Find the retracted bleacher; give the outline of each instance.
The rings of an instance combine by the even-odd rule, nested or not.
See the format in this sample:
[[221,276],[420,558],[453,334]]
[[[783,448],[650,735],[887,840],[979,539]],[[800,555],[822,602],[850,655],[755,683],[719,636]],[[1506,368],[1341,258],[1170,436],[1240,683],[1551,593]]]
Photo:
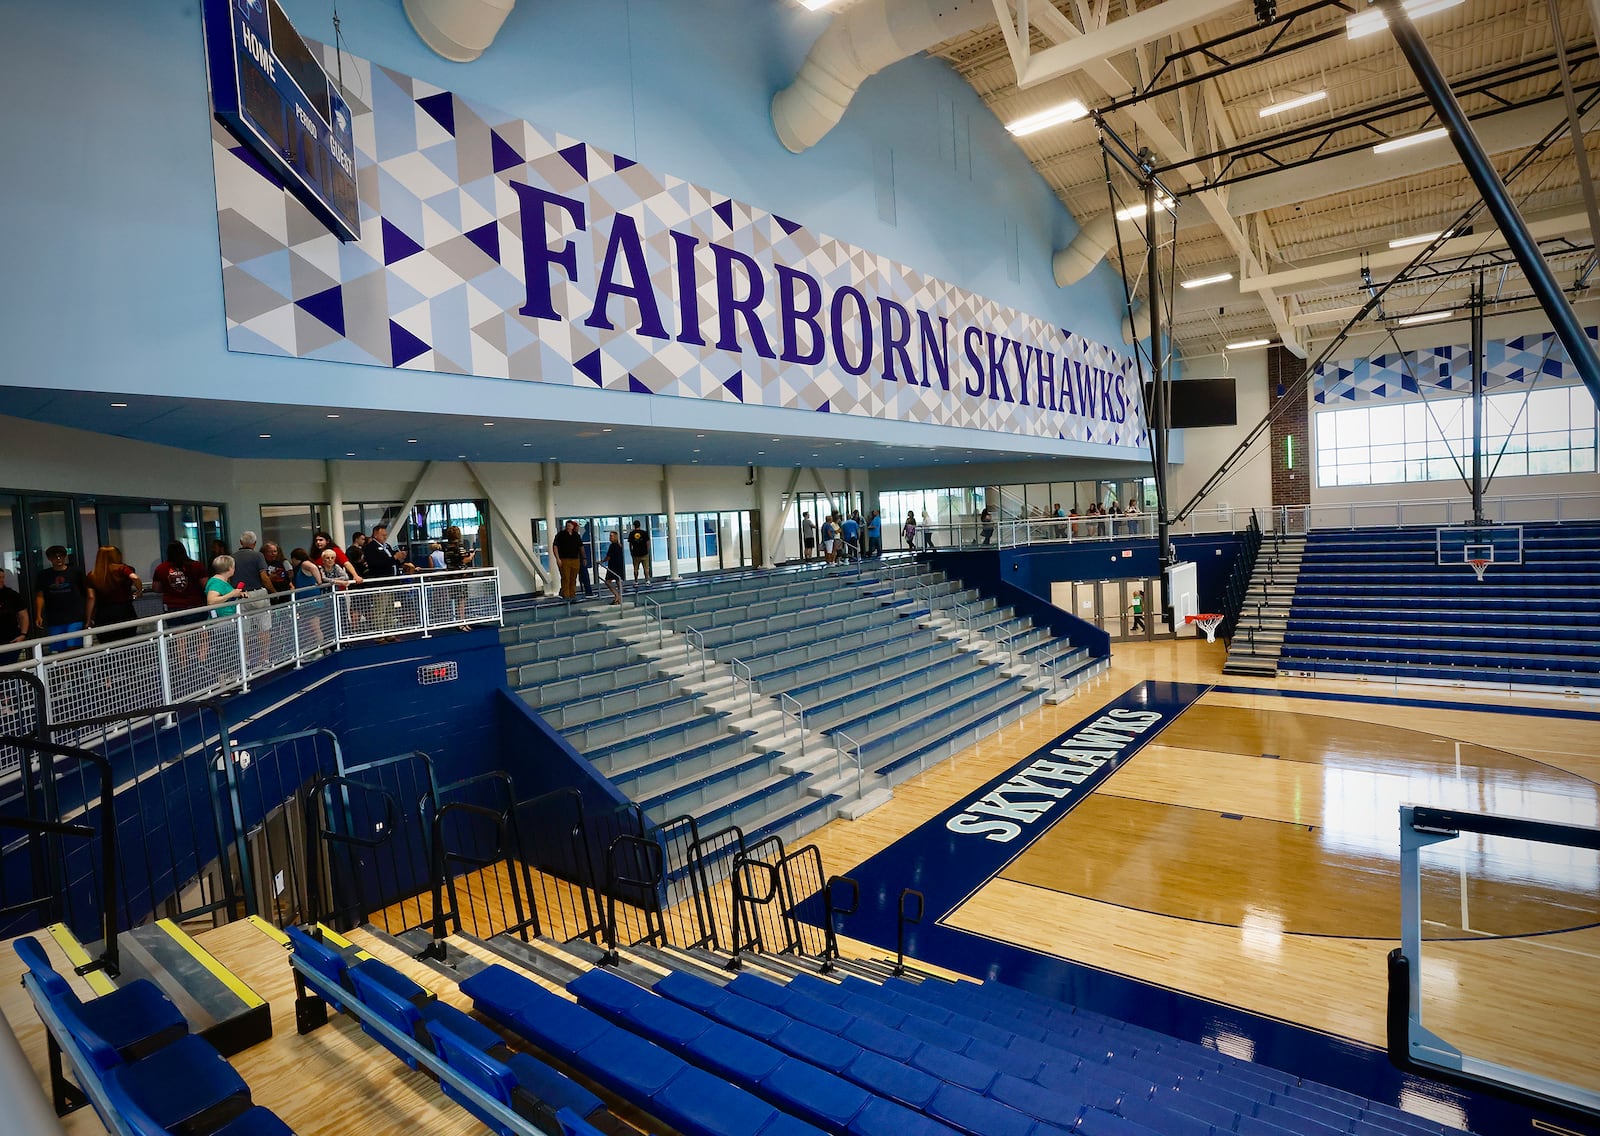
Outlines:
[[[1317,531],[1308,539],[1282,653],[1280,672],[1425,683],[1504,686],[1553,691],[1594,691],[1600,683],[1600,522],[1520,525],[1517,555],[1497,555],[1493,527],[1481,527],[1477,543],[1443,542],[1441,529],[1425,528]],[[1467,561],[1478,556],[1488,563],[1481,583]]]

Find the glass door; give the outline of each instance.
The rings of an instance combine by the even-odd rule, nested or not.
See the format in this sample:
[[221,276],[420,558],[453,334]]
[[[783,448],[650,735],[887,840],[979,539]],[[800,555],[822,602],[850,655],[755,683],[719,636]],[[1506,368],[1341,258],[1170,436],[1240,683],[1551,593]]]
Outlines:
[[30,572],[37,573],[47,565],[45,549],[60,544],[67,549],[69,562],[87,568],[93,565],[84,565],[77,535],[76,510],[73,502],[66,498],[27,498],[24,502],[24,518],[26,557]]

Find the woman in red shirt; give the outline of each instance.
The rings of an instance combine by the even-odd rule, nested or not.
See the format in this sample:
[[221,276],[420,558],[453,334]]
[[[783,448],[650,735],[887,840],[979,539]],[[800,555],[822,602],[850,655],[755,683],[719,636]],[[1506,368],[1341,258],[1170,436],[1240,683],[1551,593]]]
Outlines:
[[[142,583],[134,569],[124,563],[120,551],[116,546],[107,545],[99,547],[94,569],[88,575],[87,580],[95,595],[93,626],[105,627],[130,621],[138,617],[133,602],[143,591]],[[103,642],[126,638],[134,634],[134,629],[124,629],[112,633],[99,635],[98,639]]]
[[180,541],[171,541],[167,547],[166,558],[154,571],[151,588],[162,595],[164,611],[169,614],[200,610],[206,606],[204,587],[208,573],[204,566],[190,558],[185,545]]

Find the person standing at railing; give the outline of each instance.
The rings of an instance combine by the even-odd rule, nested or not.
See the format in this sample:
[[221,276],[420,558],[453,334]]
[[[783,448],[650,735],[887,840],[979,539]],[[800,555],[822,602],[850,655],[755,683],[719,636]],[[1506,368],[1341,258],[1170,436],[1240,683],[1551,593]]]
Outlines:
[[648,583],[652,577],[651,539],[649,533],[643,529],[641,521],[635,518],[632,529],[627,535],[627,545],[633,568],[633,578],[636,583],[642,578]]
[[[60,545],[53,545],[45,551],[50,566],[42,572],[35,593],[34,625],[43,628],[47,637],[82,630],[94,615],[95,598],[80,567],[68,564],[68,550]],[[82,646],[82,639],[71,639],[55,645],[54,650],[70,650]]]
[[576,599],[577,582],[582,563],[583,542],[577,521],[569,519],[562,531],[558,532],[551,542],[551,553],[558,565],[560,584],[560,596],[570,602]]
[[252,634],[256,656],[255,663],[264,663],[270,650],[271,613],[269,609],[274,588],[270,577],[266,560],[257,549],[258,534],[249,529],[239,535],[240,546],[233,555],[235,567],[234,581],[245,589],[244,610],[249,617],[248,631]]
[[605,584],[613,596],[612,605],[620,605],[622,601],[622,586],[625,574],[624,552],[619,533],[613,529],[609,534],[609,543],[605,558]]
[[978,518],[981,531],[981,544],[988,547],[992,542],[995,529],[992,510],[986,503]]
[[878,510],[872,510],[867,523],[867,556],[874,558],[881,556],[882,550],[882,519]]
[[291,553],[291,563],[293,567],[291,582],[294,591],[311,588],[318,588],[324,583],[317,563],[303,548],[296,548]]
[[1139,534],[1140,522],[1140,511],[1136,499],[1131,497],[1124,512],[1127,522],[1127,531],[1130,536],[1135,536]]
[[152,576],[152,589],[161,595],[165,614],[179,616],[183,613],[197,611],[206,607],[205,575],[203,566],[191,559],[183,542],[175,540],[167,545],[166,558],[156,568]]
[[287,594],[292,588],[292,578],[293,568],[284,556],[283,551],[277,542],[267,541],[262,546],[261,553],[266,566],[266,571],[273,602],[282,602],[287,599]]
[[915,541],[917,529],[916,516],[914,512],[909,511],[903,526],[902,533],[905,549],[909,551],[915,551]]
[[817,536],[817,526],[809,513],[803,513],[801,523],[802,559],[807,562],[815,556]]
[[311,557],[319,566],[323,564],[323,552],[332,550],[336,562],[346,573],[345,580],[358,583],[362,582],[361,574],[349,561],[346,552],[337,546],[329,534],[320,531],[314,534],[311,549]]
[[[9,586],[9,574],[0,569],[0,641],[15,645],[24,643],[28,637],[32,624],[27,608],[27,603],[18,591]],[[23,652],[0,649],[0,665],[14,661]]]
[[841,559],[854,560],[859,557],[860,524],[858,516],[853,513],[844,518],[839,526],[842,540],[842,552]]
[[[392,549],[387,540],[388,532],[385,524],[374,525],[371,535],[362,548],[366,582],[380,589],[391,582],[399,573]],[[373,617],[373,628],[386,633],[393,627],[395,602],[394,596],[379,591],[369,594],[367,605]],[[384,634],[379,641],[388,641],[389,636]]]
[[214,574],[207,580],[205,587],[206,602],[213,618],[226,618],[238,612],[238,601],[244,598],[247,590],[234,579],[236,568],[235,558],[224,554],[214,560],[212,566]]
[[924,543],[924,548],[928,551],[933,551],[935,547],[932,526],[927,514],[924,512],[921,517],[921,527]]
[[[87,582],[94,599],[93,618],[88,621],[89,626],[107,627],[128,622],[138,617],[133,602],[143,592],[143,585],[135,570],[124,562],[119,547],[105,544],[98,549],[95,567],[87,576]],[[130,628],[97,635],[99,641],[106,642],[127,638],[134,633]]]

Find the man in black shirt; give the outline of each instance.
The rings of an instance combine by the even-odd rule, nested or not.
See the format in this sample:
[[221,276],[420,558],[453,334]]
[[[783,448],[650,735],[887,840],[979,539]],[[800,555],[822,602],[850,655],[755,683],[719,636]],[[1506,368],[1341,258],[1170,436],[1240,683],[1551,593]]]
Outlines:
[[[0,570],[0,644],[20,645],[26,641],[31,625],[27,604],[19,592],[8,586],[6,574]],[[20,648],[15,651],[0,645],[0,663],[11,662],[22,653]]]
[[551,545],[552,556],[557,560],[560,576],[560,595],[570,601],[576,598],[577,579],[582,566],[583,544],[577,521],[569,520],[562,531],[556,534]]
[[[380,589],[399,574],[398,566],[387,540],[388,532],[386,525],[375,525],[370,536],[361,546],[364,578]],[[385,631],[392,630],[395,624],[397,599],[394,594],[379,589],[369,598],[376,628]],[[384,635],[379,641],[387,641],[390,636]]]
[[627,538],[627,542],[633,565],[633,577],[637,582],[641,577],[648,582],[651,578],[651,545],[649,533],[643,530],[640,520],[635,520]]
[[[35,595],[34,624],[45,629],[46,636],[82,630],[93,617],[95,598],[80,567],[68,564],[68,553],[65,547],[56,544],[45,551],[49,566],[41,573]],[[72,650],[82,645],[82,639],[65,640],[55,646],[55,650]]]

